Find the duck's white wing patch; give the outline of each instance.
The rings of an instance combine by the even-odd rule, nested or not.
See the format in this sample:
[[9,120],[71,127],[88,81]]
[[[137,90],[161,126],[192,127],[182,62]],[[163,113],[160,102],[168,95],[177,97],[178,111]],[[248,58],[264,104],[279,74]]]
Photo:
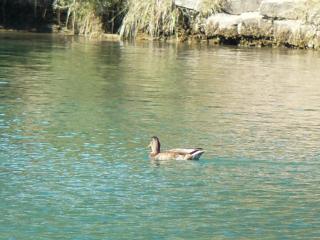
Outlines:
[[177,148],[176,149],[172,149],[168,151],[173,152],[184,154],[189,154],[197,150],[197,148],[189,149],[191,148],[187,149]]

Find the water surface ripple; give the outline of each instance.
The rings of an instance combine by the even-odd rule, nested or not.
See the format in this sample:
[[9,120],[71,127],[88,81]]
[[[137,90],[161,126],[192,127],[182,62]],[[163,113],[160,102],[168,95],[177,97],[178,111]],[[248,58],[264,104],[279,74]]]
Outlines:
[[[320,239],[320,152],[319,148],[320,132],[320,57],[319,52],[281,49],[252,49],[248,48],[175,45],[156,43],[87,42],[83,40],[45,35],[18,35],[1,33],[0,41],[0,239],[7,239],[239,239]],[[149,162],[146,146],[152,135],[158,135],[164,148],[198,146],[208,150],[200,161]]]

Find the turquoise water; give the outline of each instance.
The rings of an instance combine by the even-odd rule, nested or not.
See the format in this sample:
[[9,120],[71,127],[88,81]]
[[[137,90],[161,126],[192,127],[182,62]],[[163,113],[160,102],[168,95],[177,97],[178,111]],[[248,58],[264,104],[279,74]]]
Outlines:
[[[320,239],[320,233],[320,77],[320,53],[311,51],[239,48],[198,45],[194,46],[157,43],[138,43],[96,42],[46,35],[2,34],[0,41],[0,239],[234,239]],[[159,137],[164,148],[201,146],[207,150],[200,161],[151,162],[148,158],[148,143],[153,134]]]

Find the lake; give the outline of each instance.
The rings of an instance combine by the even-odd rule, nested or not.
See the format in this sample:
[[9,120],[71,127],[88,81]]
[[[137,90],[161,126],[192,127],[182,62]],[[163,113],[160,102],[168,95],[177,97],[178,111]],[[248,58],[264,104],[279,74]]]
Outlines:
[[[271,239],[320,239],[320,52],[288,49],[252,48],[148,42],[129,43],[125,42],[89,41],[79,38],[49,35],[0,33],[0,239],[16,240],[41,239]],[[163,149],[182,147],[203,147],[206,151],[199,161],[175,161],[155,162],[148,159],[148,145],[153,135],[159,136]]]

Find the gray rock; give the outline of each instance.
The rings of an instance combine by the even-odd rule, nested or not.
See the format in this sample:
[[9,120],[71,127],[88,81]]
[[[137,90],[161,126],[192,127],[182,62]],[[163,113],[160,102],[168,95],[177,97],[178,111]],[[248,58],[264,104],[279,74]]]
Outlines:
[[254,12],[258,11],[259,8],[262,1],[263,0],[229,0],[227,8],[224,10],[230,14],[241,14],[247,12]]
[[273,35],[273,25],[272,21],[267,19],[263,19],[263,16],[258,12],[251,12],[249,13],[244,13],[239,16],[241,16],[241,20],[238,26],[238,34],[244,36],[249,36],[259,38],[264,37],[268,37]]
[[[269,43],[275,43],[280,45],[285,44],[303,48],[307,47],[320,49],[320,0],[228,0],[229,4],[225,10],[231,14],[221,13],[215,14],[207,18],[204,26],[205,34],[209,37],[217,37],[222,36],[226,38],[237,38],[243,40],[249,39],[249,43],[252,38],[258,41],[269,41]],[[199,11],[205,0],[175,0],[175,4],[179,6]]]
[[211,36],[223,36],[227,38],[230,38],[238,36],[238,25],[241,21],[241,17],[238,15],[233,15],[221,13],[220,13],[213,15],[207,19],[205,29],[206,35],[210,37]]
[[316,49],[320,49],[320,31],[317,31],[314,39],[314,48]]
[[308,10],[306,16],[306,21],[309,23],[320,26],[320,2],[316,5],[317,4],[312,4],[308,5]]
[[[253,12],[258,11],[260,4],[263,0],[227,0],[226,9],[224,10],[230,14],[233,14],[238,15],[245,12]],[[200,10],[201,6],[205,1],[206,0],[174,0],[174,5],[198,11]]]
[[317,30],[315,26],[309,24],[305,24],[303,21],[299,20],[277,20],[279,21],[274,21],[274,40],[279,44],[288,44],[299,47],[305,47],[314,48],[317,43]]
[[177,6],[190,9],[192,10],[199,11],[200,9],[200,5],[202,2],[202,0],[174,0],[174,4]]
[[264,16],[271,18],[282,19],[296,20],[299,19],[303,20],[306,16],[306,11],[305,7],[307,0],[281,0],[283,1],[275,0],[264,0],[261,2],[260,9],[260,13]]
[[273,26],[271,20],[263,19],[263,16],[258,12],[247,12],[249,13],[244,13],[240,15],[221,14],[216,14],[208,18],[206,24],[205,31],[206,29],[206,35],[210,37],[213,36],[221,35],[228,38],[232,37],[247,36],[260,38],[258,37],[265,37],[272,36],[273,32]]

